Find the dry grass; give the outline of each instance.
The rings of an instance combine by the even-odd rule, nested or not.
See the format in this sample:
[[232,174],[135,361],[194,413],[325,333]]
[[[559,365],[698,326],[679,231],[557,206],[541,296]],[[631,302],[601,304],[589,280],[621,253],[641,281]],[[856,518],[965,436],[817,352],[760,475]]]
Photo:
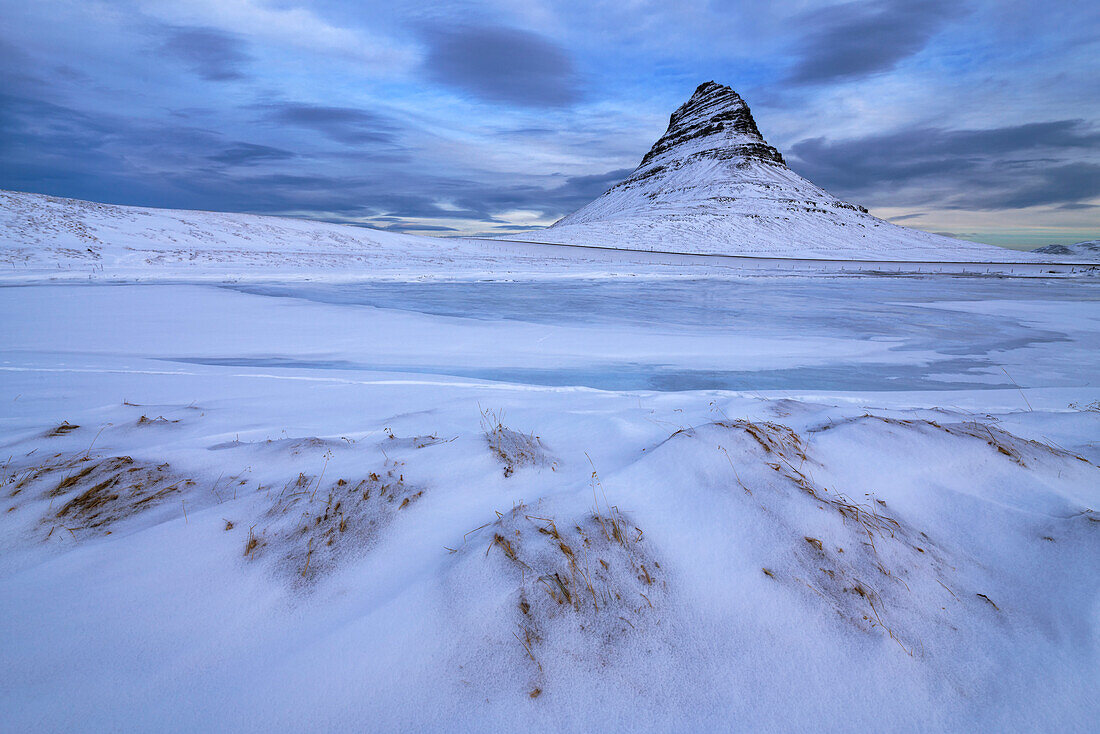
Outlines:
[[262,539],[255,535],[254,528],[256,526],[251,526],[249,530],[244,549],[244,555],[251,560],[255,552],[261,545]]
[[175,424],[181,422],[179,419],[171,420],[159,415],[153,419],[145,415],[143,415],[137,420],[136,425],[140,426],[163,425]]
[[387,429],[387,439],[384,443],[384,448],[403,449],[421,449],[436,445],[451,443],[458,439],[457,435],[448,438],[440,437],[437,433],[415,435],[406,437],[399,437]]
[[[887,514],[886,502],[872,497],[859,503],[833,488],[824,487],[814,479],[812,471],[822,466],[811,455],[806,441],[790,428],[777,423],[728,420],[711,425],[731,435],[718,446],[730,464],[734,482],[764,518],[790,534],[792,544],[785,550],[790,561],[762,568],[766,577],[801,588],[845,620],[869,631],[879,629],[911,655],[921,646],[903,614],[894,614],[903,609],[911,611],[921,600],[912,595],[909,582],[934,582],[955,597],[943,580],[950,569],[928,536]],[[834,521],[821,524],[793,519],[811,517],[802,508],[808,503],[834,515],[846,530],[838,535]],[[677,432],[690,439],[699,436],[702,428]],[[829,528],[830,543],[821,533]]]
[[512,430],[503,425],[503,411],[498,412],[487,408],[481,412],[481,426],[490,449],[503,466],[504,477],[511,477],[517,469],[524,466],[549,466],[555,468],[552,458],[539,437],[533,433],[527,434]]
[[77,525],[85,529],[104,529],[117,521],[140,512],[179,490],[185,479],[175,476],[167,463],[159,465],[134,461],[130,456],[104,458],[97,462],[89,460],[89,465],[61,481],[53,491],[51,496],[68,496],[70,488],[80,492],[68,500],[56,513],[55,517],[64,521],[67,526]]
[[323,486],[322,479],[302,474],[286,483],[265,515],[261,542],[251,547],[245,555],[255,558],[261,545],[265,555],[272,555],[279,570],[290,577],[295,584],[312,583],[337,566],[341,560],[369,549],[377,540],[378,535],[400,513],[405,512],[422,497],[424,489],[408,484],[401,470],[403,463],[391,461],[381,470],[358,480],[337,479]]
[[[533,511],[523,504],[488,525],[480,535],[488,538],[483,555],[516,584],[510,615],[522,656],[530,662],[533,676],[533,697],[545,689],[541,659],[554,645],[554,641],[579,635],[588,641],[588,652],[602,650],[599,655],[609,654],[617,642],[644,629],[665,592],[666,584],[660,562],[651,556],[642,534],[616,507],[598,507],[581,518],[565,520]],[[585,654],[576,650],[570,654]]]
[[828,423],[813,430],[820,433],[843,425],[851,425],[866,422],[876,422],[891,426],[923,432],[941,432],[953,437],[974,439],[985,444],[998,453],[1022,467],[1028,467],[1027,461],[1033,461],[1045,456],[1053,456],[1087,462],[1085,458],[1061,448],[1045,443],[1017,436],[996,426],[978,421],[964,421],[952,423],[941,423],[933,420],[919,419],[898,419],[869,414]]
[[11,488],[7,496],[31,503],[40,501],[49,505],[41,524],[51,526],[47,538],[59,527],[70,531],[75,539],[77,531],[94,531],[98,533],[110,533],[114,524],[144,511],[196,482],[174,472],[167,463],[157,464],[136,460],[128,456],[94,457],[85,451],[78,454],[58,453],[29,465],[25,464],[16,468],[5,465],[4,484]]

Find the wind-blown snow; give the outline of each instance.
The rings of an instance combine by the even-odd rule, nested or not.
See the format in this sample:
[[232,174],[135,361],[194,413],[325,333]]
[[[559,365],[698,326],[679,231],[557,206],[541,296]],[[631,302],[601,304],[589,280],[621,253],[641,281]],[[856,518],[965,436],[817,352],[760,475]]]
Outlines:
[[[479,283],[367,286],[47,285],[0,288],[0,440],[3,444],[0,520],[0,703],[10,730],[498,730],[502,728],[633,731],[1088,729],[1098,714],[1100,427],[1094,369],[1100,319],[1092,281],[800,278],[681,284],[639,279],[576,283]],[[615,390],[463,375],[464,371],[524,365],[569,371],[592,365],[613,376],[610,358],[793,376],[781,390]],[[814,389],[800,367],[826,374],[880,373],[863,392]],[[911,366],[927,371],[922,384],[891,392],[892,379]]]

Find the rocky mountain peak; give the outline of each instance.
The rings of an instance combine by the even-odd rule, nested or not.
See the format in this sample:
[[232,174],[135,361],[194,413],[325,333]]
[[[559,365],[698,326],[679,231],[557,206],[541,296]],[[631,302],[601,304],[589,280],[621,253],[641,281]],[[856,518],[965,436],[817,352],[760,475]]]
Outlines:
[[709,81],[698,86],[689,100],[672,113],[668,128],[642,160],[639,170],[658,159],[673,159],[691,156],[728,160],[737,158],[756,162],[785,165],[783,158],[777,150],[766,143],[759,131],[747,104],[732,88]]
[[788,168],[779,152],[764,140],[745,101],[730,87],[710,81],[697,87],[691,97],[672,114],[667,129],[629,176],[611,187],[600,196],[546,229],[523,234],[524,240],[701,254],[740,254],[832,258],[943,259],[945,251],[960,259],[989,257],[996,249],[910,229],[873,217],[863,206],[839,199]]

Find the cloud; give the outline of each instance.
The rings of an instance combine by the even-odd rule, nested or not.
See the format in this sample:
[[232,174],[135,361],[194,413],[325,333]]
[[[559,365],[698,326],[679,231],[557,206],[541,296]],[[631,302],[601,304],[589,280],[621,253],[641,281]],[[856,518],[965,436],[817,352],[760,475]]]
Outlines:
[[164,22],[180,25],[200,25],[224,33],[246,35],[258,42],[267,42],[283,49],[304,50],[324,56],[342,56],[375,73],[388,73],[410,66],[413,56],[409,48],[389,37],[363,29],[349,28],[334,24],[306,6],[311,3],[276,3],[263,0],[188,0],[184,2],[165,2],[161,0],[135,0],[143,12]]
[[578,77],[571,59],[564,49],[542,36],[523,30],[501,26],[468,27],[438,25],[426,29],[422,35],[429,46],[425,66],[432,80],[469,93],[482,100],[534,108],[567,107],[580,100],[581,94]]
[[[530,184],[514,184],[507,186],[492,184],[479,184],[463,181],[435,183],[434,190],[439,191],[453,190],[456,195],[448,199],[455,209],[442,209],[431,203],[432,216],[446,218],[480,220],[484,222],[505,223],[496,217],[505,212],[519,210],[537,212],[546,218],[559,218],[583,206],[629,174],[632,169],[618,169],[601,174],[566,177],[562,183],[550,186]],[[429,214],[422,208],[395,207],[389,213],[408,218]]]
[[122,203],[277,213],[412,230],[420,225],[502,231],[551,220],[579,207],[622,178],[663,129],[668,116],[698,82],[711,78],[736,84],[777,139],[803,141],[786,153],[792,167],[840,196],[896,214],[925,213],[904,223],[971,233],[975,221],[1031,225],[1036,212],[1001,209],[1047,202],[1049,221],[1097,222],[1097,127],[1100,123],[1095,80],[1072,70],[1087,68],[1097,20],[1086,12],[1025,2],[1006,14],[993,0],[869,0],[865,2],[782,0],[751,11],[735,0],[691,0],[687,6],[647,2],[648,14],[625,5],[609,17],[600,3],[471,5],[461,0],[427,8],[333,0],[186,0],[118,0],[114,3],[16,3],[0,29],[0,64],[9,100],[0,101],[0,186]]
[[195,73],[204,79],[211,81],[230,81],[244,78],[243,67],[252,59],[245,51],[245,44],[238,37],[212,28],[171,26],[166,29],[166,38],[161,46],[163,51],[180,59]]
[[809,28],[796,45],[798,59],[787,80],[797,84],[815,84],[832,81],[856,79],[878,72],[889,71],[904,59],[919,53],[948,22],[959,15],[963,5],[959,0],[878,0],[874,2],[850,2],[810,12],[795,22]]
[[[348,154],[332,155],[325,151],[303,154],[292,147],[233,141],[203,129],[85,112],[32,99],[0,97],[0,186],[110,202],[172,207],[281,213],[376,226],[397,231],[454,232],[454,221],[472,222],[471,230],[505,223],[500,214],[517,210],[536,212],[543,218],[557,218],[583,205],[629,174],[629,168],[582,176],[528,176],[504,184],[494,175],[471,179],[435,165],[382,168],[384,176],[371,169],[366,173]],[[396,132],[387,119],[363,110],[295,104],[264,106],[264,117],[285,126],[303,127],[344,143],[383,142],[389,146]]]
[[356,145],[372,143],[386,144],[395,142],[397,127],[385,117],[369,111],[352,108],[323,106],[297,103],[279,103],[262,106],[268,118],[277,123],[310,129],[338,142]]
[[546,205],[533,207],[547,215],[560,217],[575,211],[602,194],[615,184],[627,177],[634,169],[617,169],[600,174],[570,177],[562,184],[543,194]]
[[398,232],[458,232],[457,228],[441,225],[420,224],[413,222],[404,222],[382,225],[376,223],[373,221],[368,225],[374,229]]
[[1042,168],[1025,176],[1013,187],[970,192],[960,197],[953,207],[977,209],[1014,209],[1057,204],[1063,207],[1071,206],[1100,196],[1100,165],[1086,162],[1076,162]]
[[293,152],[269,146],[246,143],[237,143],[216,154],[208,156],[209,160],[228,165],[251,165],[266,161],[272,161],[287,160],[296,156]]
[[1085,201],[1100,193],[1100,170],[1094,163],[1080,159],[1100,152],[1100,132],[1078,120],[1064,120],[980,130],[948,130],[937,128],[912,127],[884,134],[834,141],[819,137],[802,141],[791,147],[789,161],[793,169],[825,188],[841,196],[883,197],[883,203],[933,205],[987,210],[1019,208],[1047,204],[1069,204]]

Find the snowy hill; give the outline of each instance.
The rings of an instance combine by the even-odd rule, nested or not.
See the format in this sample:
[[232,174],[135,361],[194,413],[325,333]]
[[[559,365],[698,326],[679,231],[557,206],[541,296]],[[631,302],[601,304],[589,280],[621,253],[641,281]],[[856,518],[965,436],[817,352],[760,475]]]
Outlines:
[[[246,214],[130,207],[0,190],[0,282],[35,282],[65,280],[157,281],[368,280],[601,277],[625,274],[672,278],[685,273],[739,275],[775,271],[811,273],[856,271],[864,266],[840,258],[831,262],[674,255],[630,249],[606,249],[513,241],[415,236],[332,223]],[[1003,273],[1031,276],[1070,271],[1068,267],[1045,264],[1037,264],[1000,266]],[[935,267],[941,272],[973,271],[973,265],[944,264]],[[930,263],[915,263],[905,267],[931,273]],[[1011,253],[1018,260],[1029,256],[1025,253]]]
[[441,267],[463,247],[462,242],[399,234],[322,222],[245,214],[142,208],[105,204],[35,194],[0,191],[0,263],[16,272],[40,270],[94,272],[137,277],[163,273],[187,273],[187,277],[224,276],[236,273],[289,272],[393,268],[413,262],[433,263]]
[[586,253],[573,248],[409,235],[340,224],[273,216],[121,206],[35,194],[0,190],[0,280],[11,281],[70,280],[74,279],[218,281],[248,279],[367,279],[376,280],[533,275],[547,274],[549,265],[558,276],[607,272],[609,260],[632,271],[661,267],[650,254]]
[[1029,260],[1029,256],[988,245],[966,242],[894,225],[870,215],[864,207],[840,200],[790,170],[779,152],[764,140],[745,101],[730,88],[709,81],[698,87],[692,97],[672,114],[668,128],[630,176],[587,205],[544,230],[519,236],[530,240],[665,251],[857,259],[1002,261]]
[[1100,240],[1090,240],[1068,245],[1050,245],[1038,248],[1031,252],[1043,255],[1052,255],[1079,258],[1080,259],[1095,259],[1100,260]]

